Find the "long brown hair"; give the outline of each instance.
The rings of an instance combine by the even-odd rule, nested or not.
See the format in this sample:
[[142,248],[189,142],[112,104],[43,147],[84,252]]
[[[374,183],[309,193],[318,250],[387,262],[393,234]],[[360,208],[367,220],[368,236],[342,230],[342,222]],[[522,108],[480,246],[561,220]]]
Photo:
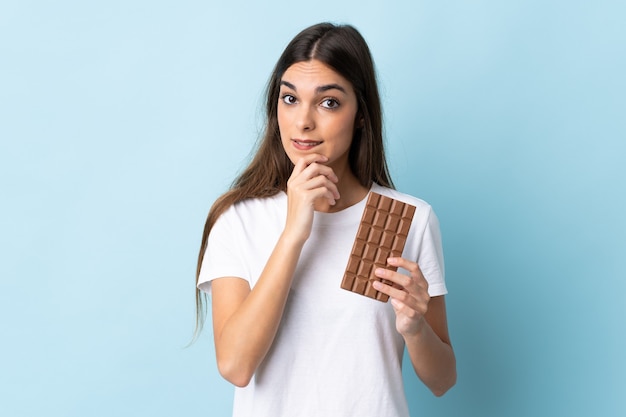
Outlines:
[[[254,158],[243,172],[233,183],[230,189],[215,201],[209,212],[205,225],[197,263],[196,284],[198,279],[210,232],[218,217],[232,205],[245,199],[269,197],[286,190],[287,182],[294,167],[283,149],[278,127],[277,110],[281,78],[286,70],[295,63],[315,59],[324,63],[351,82],[358,101],[358,118],[363,120],[362,126],[355,130],[349,153],[350,168],[363,186],[370,188],[373,182],[393,188],[387,165],[383,144],[381,107],[374,66],[369,48],[360,33],[352,26],[321,23],[303,30],[288,44],[275,66],[266,90],[266,127]],[[194,337],[201,331],[206,315],[206,295],[196,288],[196,326]]]

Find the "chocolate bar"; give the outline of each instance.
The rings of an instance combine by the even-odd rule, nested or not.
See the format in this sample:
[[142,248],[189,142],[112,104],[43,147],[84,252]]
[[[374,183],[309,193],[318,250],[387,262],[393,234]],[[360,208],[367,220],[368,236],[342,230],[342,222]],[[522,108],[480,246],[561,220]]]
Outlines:
[[377,193],[371,192],[369,196],[363,213],[341,285],[341,288],[384,302],[388,301],[389,296],[374,289],[371,284],[377,280],[390,285],[394,285],[391,281],[379,279],[374,272],[379,267],[396,271],[397,267],[388,266],[387,261],[388,257],[400,257],[404,248],[416,207]]

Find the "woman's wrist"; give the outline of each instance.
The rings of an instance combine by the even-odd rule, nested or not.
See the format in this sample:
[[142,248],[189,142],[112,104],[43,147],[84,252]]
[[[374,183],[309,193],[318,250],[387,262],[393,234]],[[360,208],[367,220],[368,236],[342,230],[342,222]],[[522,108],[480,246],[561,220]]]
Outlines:
[[288,228],[285,228],[281,234],[279,238],[279,244],[284,245],[289,248],[294,248],[301,249],[308,238],[308,236],[305,236],[301,233],[299,233]]
[[401,334],[408,344],[410,340],[417,341],[422,338],[424,334],[427,327],[429,326],[427,321],[425,320],[424,315],[418,319],[418,321],[405,332]]

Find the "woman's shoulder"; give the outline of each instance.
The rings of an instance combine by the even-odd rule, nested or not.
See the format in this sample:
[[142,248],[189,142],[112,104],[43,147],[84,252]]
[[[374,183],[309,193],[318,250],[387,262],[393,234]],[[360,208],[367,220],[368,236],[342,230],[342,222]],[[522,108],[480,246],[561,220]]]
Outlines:
[[244,199],[234,203],[224,211],[221,217],[230,218],[248,219],[253,218],[262,218],[268,216],[269,213],[280,213],[285,210],[287,198],[285,192],[278,192],[274,195],[266,197],[253,197]]

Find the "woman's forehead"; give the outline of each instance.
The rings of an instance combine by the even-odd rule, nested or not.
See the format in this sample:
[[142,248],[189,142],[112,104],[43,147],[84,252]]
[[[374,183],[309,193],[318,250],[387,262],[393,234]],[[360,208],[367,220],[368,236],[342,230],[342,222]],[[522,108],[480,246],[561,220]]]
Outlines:
[[313,60],[297,62],[288,67],[281,77],[281,84],[296,89],[318,89],[321,87],[334,85],[337,86],[347,94],[353,89],[352,84],[340,74],[331,67],[321,61],[313,59]]

